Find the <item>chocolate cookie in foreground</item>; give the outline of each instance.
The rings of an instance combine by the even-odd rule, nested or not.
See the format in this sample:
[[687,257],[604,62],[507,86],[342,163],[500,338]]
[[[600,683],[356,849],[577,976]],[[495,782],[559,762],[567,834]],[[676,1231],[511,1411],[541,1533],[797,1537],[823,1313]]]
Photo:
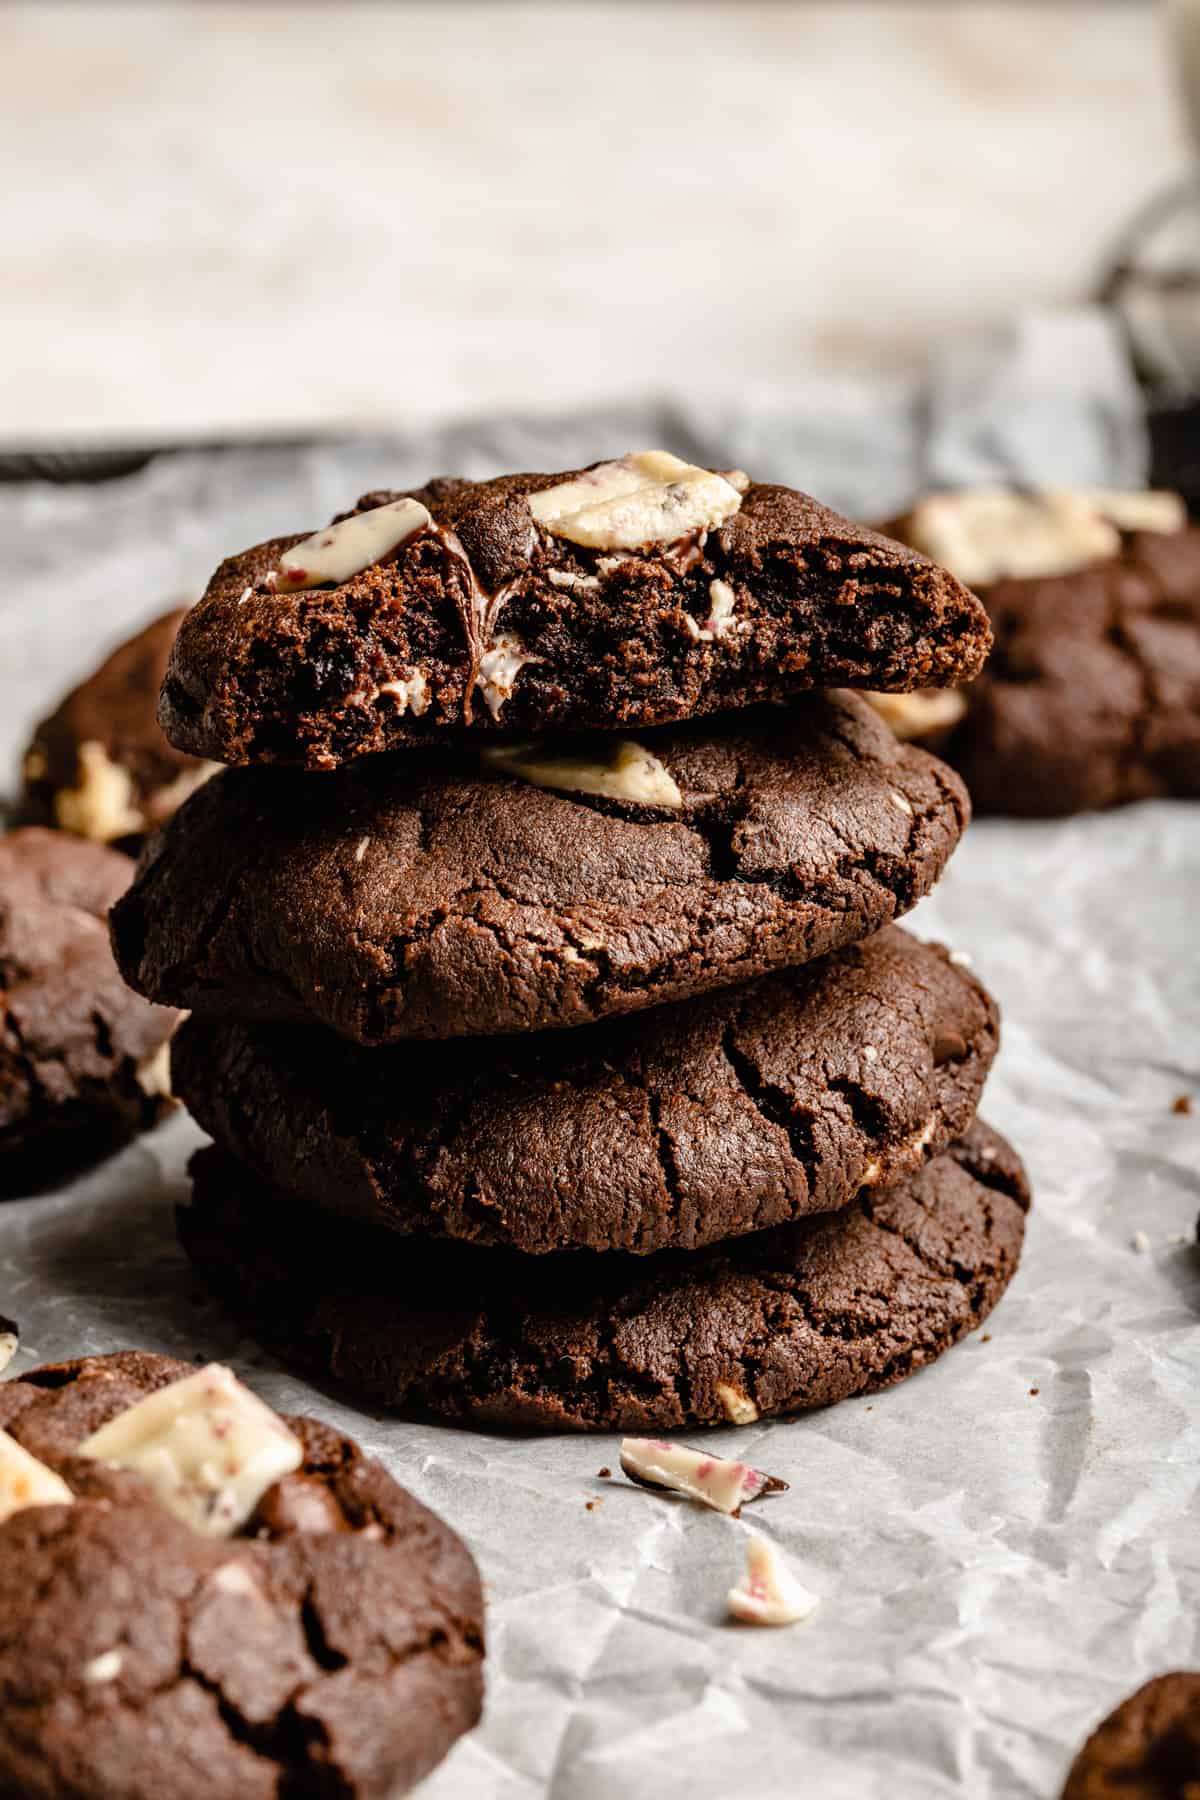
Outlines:
[[26,822],[56,827],[98,841],[135,846],[146,833],[162,823],[213,770],[213,766],[169,745],[156,721],[158,696],[175,636],[187,609],[182,607],[162,615],[121,645],[38,726],[23,759],[24,788],[21,815]]
[[382,1800],[417,1783],[478,1719],[482,1694],[482,1599],[476,1566],[456,1535],[344,1435],[312,1418],[282,1420],[218,1365],[199,1370],[151,1354],[129,1352],[38,1369],[0,1388],[0,1794],[45,1800],[201,1800],[335,1794],[350,1800]]
[[960,779],[925,751],[899,746],[862,698],[844,691],[642,735],[487,749],[368,759],[330,775],[274,770],[231,771],[206,786],[156,839],[113,920],[115,950],[127,980],[143,994],[208,1013],[325,1024],[361,1044],[572,1026],[690,996],[827,953],[899,917],[936,883],[966,824],[969,809]]
[[[950,695],[900,697],[927,701],[924,720],[910,708],[911,729],[903,731],[938,749],[965,776],[977,812],[1035,816],[1061,815],[1154,797],[1200,795],[1200,529],[1187,526],[1181,502],[1170,494],[1012,494],[989,490],[928,500],[892,528],[941,559],[978,589],[991,617],[996,643],[981,677],[962,693],[960,722],[945,714]],[[885,717],[894,714],[894,700],[885,698]]]
[[453,728],[517,732],[588,728],[633,730],[827,686],[907,689],[969,680],[981,665],[991,639],[984,612],[968,589],[927,559],[832,512],[802,493],[692,466],[662,452],[647,452],[560,475],[521,474],[480,482],[441,478],[409,493],[371,492],[329,529],[265,543],[225,561],[180,630],[163,689],[159,720],[179,749],[230,763],[295,763],[323,769]]
[[1127,1699],[1094,1732],[1076,1758],[1063,1791],[1062,1800],[1191,1800],[1200,1790],[1200,1672],[1172,1672],[1150,1681]]
[[170,1105],[166,1064],[167,1044],[178,1016],[130,992],[112,959],[105,916],[132,876],[132,862],[116,850],[31,826],[0,836],[0,1194],[36,1189],[154,1123]]
[[961,1144],[887,1192],[865,1190],[849,1208],[691,1254],[525,1257],[509,1252],[408,1240],[327,1219],[264,1185],[218,1150],[202,1150],[194,1160],[195,1198],[178,1216],[181,1241],[203,1278],[256,1334],[298,1364],[334,1376],[371,1403],[426,1409],[475,1426],[546,1430],[667,1431],[686,1426],[738,1423],[813,1408],[890,1385],[933,1360],[986,1317],[1017,1268],[1029,1195],[1020,1163],[1002,1138],[974,1123]]
[[825,960],[696,1000],[560,1036],[543,1034],[363,1050],[319,1031],[198,1018],[184,1021],[172,1051],[174,1089],[217,1143],[271,1184],[332,1213],[392,1228],[544,1253],[562,1249],[650,1251],[697,1246],[848,1204],[862,1186],[884,1187],[937,1154],[964,1131],[974,1113],[999,1039],[995,1006],[974,976],[940,950],[894,927]]

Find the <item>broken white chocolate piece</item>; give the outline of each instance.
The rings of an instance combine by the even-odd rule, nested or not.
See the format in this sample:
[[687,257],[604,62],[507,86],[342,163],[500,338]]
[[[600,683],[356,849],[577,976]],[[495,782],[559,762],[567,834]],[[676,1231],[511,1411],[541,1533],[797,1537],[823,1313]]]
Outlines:
[[760,1415],[756,1404],[745,1392],[726,1383],[717,1383],[715,1389],[717,1396],[728,1419],[734,1424],[747,1424],[756,1422]]
[[418,717],[424,714],[430,703],[430,697],[427,679],[420,669],[414,669],[409,676],[384,682],[376,691],[375,699],[386,694],[396,700],[399,713],[409,712]]
[[597,576],[586,575],[570,571],[550,570],[547,575],[551,585],[561,588],[582,591],[598,590],[602,583]]
[[19,1330],[14,1322],[0,1316],[0,1373],[8,1366],[19,1346]]
[[79,1454],[140,1473],[162,1505],[195,1530],[207,1536],[229,1537],[246,1522],[269,1487],[303,1462],[301,1444],[276,1415],[226,1368],[212,1364],[153,1393],[110,1420],[81,1445]]
[[1121,537],[1116,525],[1082,497],[1065,490],[1022,492],[998,486],[930,497],[918,505],[909,518],[905,533],[911,543],[968,585],[984,586],[1004,578],[1035,578],[1064,574],[1118,553]]
[[719,1457],[663,1440],[625,1437],[620,1445],[620,1466],[628,1477],[641,1485],[681,1493],[727,1515],[738,1516],[742,1505],[768,1492],[786,1491],[788,1484],[742,1462]]
[[646,451],[599,465],[575,479],[529,495],[532,516],[551,534],[583,546],[602,550],[635,549],[654,544],[669,543],[722,524],[741,507],[741,492],[727,477],[695,466],[663,451]]
[[734,1619],[749,1624],[773,1626],[785,1626],[803,1621],[814,1615],[820,1601],[796,1580],[770,1542],[757,1533],[750,1533],[746,1547],[746,1570],[741,1580],[728,1594],[728,1609]]
[[752,484],[750,476],[743,470],[738,468],[719,471],[723,476],[743,497]]
[[700,626],[690,614],[684,613],[685,627],[694,640],[707,642],[722,641],[734,635],[737,631],[749,628],[740,625],[734,621],[735,595],[733,588],[726,582],[716,579],[710,583],[709,594],[711,609],[704,626]]
[[522,640],[514,633],[499,633],[490,647],[480,658],[476,684],[493,718],[497,719],[506,701],[511,697],[517,676],[522,668],[530,663],[541,662],[542,658],[528,654]]
[[146,821],[143,811],[136,803],[134,785],[128,771],[112,760],[103,744],[94,740],[85,740],[79,745],[77,755],[78,770],[76,787],[59,789],[54,796],[54,811],[57,824],[62,830],[105,844],[143,831]]
[[1074,491],[1089,505],[1123,532],[1142,532],[1169,534],[1185,529],[1187,521],[1186,505],[1179,494],[1164,490],[1119,490],[1103,488],[1087,488]]
[[0,1429],[0,1524],[24,1508],[44,1505],[71,1504],[74,1497],[66,1482],[55,1472],[42,1463],[6,1432]]
[[481,753],[484,763],[499,772],[509,774],[544,788],[589,794],[646,806],[679,809],[684,799],[676,782],[660,759],[633,740],[616,738],[597,747],[595,758],[577,753],[555,751],[551,746],[540,743],[488,747]]
[[281,556],[278,567],[267,575],[267,585],[273,592],[284,593],[326,585],[339,585],[391,555],[409,539],[432,525],[432,516],[422,503],[405,497],[349,517],[303,540]]
[[959,689],[928,689],[907,693],[887,693],[865,692],[863,696],[882,717],[899,740],[907,741],[952,728],[962,719],[967,709],[967,696]]

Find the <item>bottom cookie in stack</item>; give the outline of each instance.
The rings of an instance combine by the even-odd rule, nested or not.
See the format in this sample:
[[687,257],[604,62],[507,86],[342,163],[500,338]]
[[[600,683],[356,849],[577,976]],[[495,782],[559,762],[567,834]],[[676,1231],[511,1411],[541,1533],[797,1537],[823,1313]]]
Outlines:
[[811,1409],[891,1385],[929,1363],[982,1322],[1000,1298],[1019,1263],[1029,1192],[1021,1162],[1005,1140],[979,1120],[949,1150],[884,1192],[864,1188],[847,1207],[694,1251],[542,1255],[411,1237],[331,1217],[266,1184],[221,1150],[207,1149],[194,1158],[194,1200],[179,1213],[181,1243],[206,1282],[257,1335],[285,1357],[389,1407],[416,1406],[476,1426],[553,1430],[665,1431],[687,1426],[739,1423]]

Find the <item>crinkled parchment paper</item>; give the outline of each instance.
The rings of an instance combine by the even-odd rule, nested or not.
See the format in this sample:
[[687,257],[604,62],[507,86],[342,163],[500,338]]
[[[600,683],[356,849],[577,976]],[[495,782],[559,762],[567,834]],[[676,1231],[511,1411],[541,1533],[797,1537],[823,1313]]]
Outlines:
[[[1193,1235],[1200,1204],[1200,806],[1157,804],[1058,824],[977,823],[916,926],[969,952],[1005,1009],[1005,1044],[983,1110],[1026,1155],[1037,1195],[1022,1269],[986,1330],[898,1389],[789,1424],[696,1435],[786,1478],[792,1487],[737,1523],[596,1475],[618,1461],[615,1438],[513,1440],[376,1417],[288,1376],[198,1297],[171,1231],[197,1129],[181,1116],[60,1193],[0,1208],[0,1310],[20,1319],[25,1341],[13,1373],[40,1360],[133,1345],[230,1360],[285,1410],[316,1409],[349,1428],[464,1535],[481,1561],[491,1604],[487,1719],[427,1784],[429,1800],[820,1796],[824,1800],[1055,1796],[1071,1751],[1107,1707],[1152,1672],[1200,1662],[1200,1262]],[[196,592],[221,554],[270,533],[314,526],[365,488],[445,470],[563,467],[650,442],[801,485],[864,515],[886,513],[925,478],[1139,480],[1143,464],[1134,403],[1102,320],[1033,320],[987,351],[952,356],[924,391],[815,387],[809,396],[721,418],[649,405],[583,421],[506,421],[307,453],[189,455],[102,488],[0,492],[6,575],[0,594],[0,754],[10,769],[33,719],[125,629],[177,595]],[[721,1616],[749,1522],[768,1530],[823,1604],[810,1625],[780,1632],[726,1627]],[[1194,1117],[1172,1111],[1181,1093],[1197,1095]]]

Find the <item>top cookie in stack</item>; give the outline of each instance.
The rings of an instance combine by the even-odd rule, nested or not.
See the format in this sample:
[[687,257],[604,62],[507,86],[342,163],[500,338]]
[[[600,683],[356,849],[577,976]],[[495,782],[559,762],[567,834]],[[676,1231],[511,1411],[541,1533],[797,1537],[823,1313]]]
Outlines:
[[985,612],[969,590],[926,557],[848,521],[799,492],[689,465],[664,452],[646,452],[563,475],[514,475],[483,482],[440,479],[409,493],[370,493],[325,532],[270,541],[225,561],[178,634],[163,689],[160,720],[172,744],[190,754],[227,763],[288,763],[329,770],[363,754],[405,746],[466,725],[477,731],[636,730],[823,687],[901,690],[962,683],[978,674],[991,640]]
[[[435,482],[411,494],[373,494],[323,533],[264,544],[225,563],[179,633],[162,693],[163,728],[187,752],[236,764],[204,786],[151,842],[112,926],[121,968],[136,988],[190,1008],[174,1068],[181,1096],[213,1134],[180,1235],[203,1273],[276,1344],[391,1403],[414,1397],[458,1418],[579,1428],[738,1420],[827,1401],[899,1378],[953,1342],[994,1303],[1015,1266],[1026,1194],[1018,1163],[973,1117],[996,1044],[995,1008],[963,964],[891,927],[938,880],[970,813],[962,781],[925,749],[901,744],[854,687],[903,691],[971,679],[991,641],[983,607],[961,583],[920,554],[851,524],[804,495],[648,452],[564,475]],[[765,1317],[779,1315],[772,1369],[762,1353]],[[839,1348],[820,1321],[856,1318]],[[412,1243],[443,1239],[435,1268]]]

